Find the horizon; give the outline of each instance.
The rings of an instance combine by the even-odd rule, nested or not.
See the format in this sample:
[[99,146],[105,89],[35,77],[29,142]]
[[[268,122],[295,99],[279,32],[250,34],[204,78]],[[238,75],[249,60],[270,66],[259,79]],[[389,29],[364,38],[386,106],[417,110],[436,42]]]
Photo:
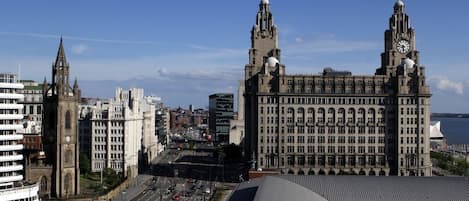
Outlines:
[[[166,106],[186,108],[191,104],[198,108],[207,108],[209,94],[226,92],[235,94],[236,100],[237,81],[243,79],[244,65],[248,63],[248,51],[250,47],[250,30],[254,22],[260,0],[252,1],[242,0],[235,3],[227,1],[211,2],[157,2],[147,1],[137,4],[130,2],[98,2],[86,1],[65,3],[60,1],[30,2],[25,6],[18,2],[7,2],[1,9],[0,22],[5,25],[0,31],[0,66],[4,73],[21,65],[20,78],[42,82],[45,76],[50,81],[51,65],[55,58],[60,36],[64,38],[67,59],[70,64],[72,78],[77,77],[84,97],[97,98],[112,98],[116,87],[129,88],[144,88],[146,95],[155,95],[162,98]],[[279,28],[279,47],[282,51],[282,63],[286,65],[287,74],[316,74],[326,67],[350,71],[355,75],[371,75],[380,64],[380,55],[384,47],[384,34],[395,1],[363,1],[355,2],[335,0],[324,2],[301,0],[290,2],[270,0],[275,23]],[[430,84],[433,95],[431,113],[469,113],[469,95],[465,90],[469,85],[468,73],[469,65],[465,58],[469,42],[468,28],[463,26],[469,15],[465,10],[469,6],[469,2],[457,0],[447,4],[435,1],[418,2],[407,0],[406,10],[416,31],[417,48],[420,52],[421,64],[426,67],[427,75],[426,81]]]

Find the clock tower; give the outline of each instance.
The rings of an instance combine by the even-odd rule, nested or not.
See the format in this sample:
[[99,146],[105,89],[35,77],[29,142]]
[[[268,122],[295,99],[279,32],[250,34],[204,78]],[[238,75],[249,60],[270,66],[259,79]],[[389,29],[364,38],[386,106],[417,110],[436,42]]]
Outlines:
[[280,61],[281,51],[278,47],[278,29],[274,22],[273,14],[272,14],[269,0],[261,0],[259,6],[259,10],[256,16],[256,22],[251,31],[251,47],[249,51],[249,63],[245,67],[245,79],[247,80],[251,78],[261,71],[263,66],[268,60],[268,58],[273,57]]
[[385,49],[381,56],[381,67],[377,71],[376,75],[381,75],[396,76],[396,71],[397,67],[401,64],[404,59],[408,58],[418,64],[419,62],[419,52],[417,51],[415,39],[415,31],[410,25],[410,20],[408,16],[405,11],[405,5],[402,0],[398,0],[394,6],[394,12],[389,21],[389,29],[385,31]]
[[51,196],[62,199],[79,194],[79,155],[78,132],[78,111],[81,92],[75,79],[73,88],[70,86],[69,77],[70,68],[66,58],[62,39],[61,39],[56,59],[52,67],[52,82],[49,86],[44,80],[43,91],[44,100],[43,127],[43,139],[44,149],[46,153],[47,162],[52,165],[51,188]]

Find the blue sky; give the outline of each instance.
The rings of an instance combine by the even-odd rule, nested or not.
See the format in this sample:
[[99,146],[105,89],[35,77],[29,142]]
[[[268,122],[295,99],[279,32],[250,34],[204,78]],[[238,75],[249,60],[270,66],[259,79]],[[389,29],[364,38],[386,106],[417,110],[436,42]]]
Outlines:
[[[51,66],[56,54],[59,37],[63,35],[68,59],[71,65],[72,77],[78,77],[84,96],[93,97],[113,97],[115,87],[143,87],[146,94],[161,96],[167,105],[188,107],[189,103],[201,108],[208,106],[208,95],[217,92],[235,92],[237,80],[243,78],[244,65],[248,62],[248,51],[250,44],[250,30],[255,21],[259,0],[213,1],[208,0],[154,1],[118,1],[114,0],[88,1],[24,1],[2,1],[0,10],[0,72],[17,72],[17,66],[21,65],[21,78],[41,81],[46,77],[50,80]],[[349,70],[356,74],[372,74],[380,64],[380,54],[384,47],[384,31],[388,26],[388,20],[392,13],[394,0],[363,0],[359,1],[337,0],[271,0],[271,8],[280,31],[280,47],[282,51],[282,63],[286,64],[287,73],[317,73],[328,66],[341,70]],[[427,80],[432,87],[432,112],[469,112],[469,59],[469,28],[467,24],[469,17],[469,1],[459,0],[437,1],[433,0],[422,1],[406,0],[406,8],[417,35],[417,47],[420,52],[421,64],[427,67]]]

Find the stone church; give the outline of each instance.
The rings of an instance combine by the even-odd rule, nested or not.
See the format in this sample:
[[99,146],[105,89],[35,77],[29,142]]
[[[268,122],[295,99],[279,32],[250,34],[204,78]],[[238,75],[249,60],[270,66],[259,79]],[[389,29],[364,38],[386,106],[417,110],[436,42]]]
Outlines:
[[79,194],[79,180],[80,176],[79,165],[78,123],[78,116],[79,104],[81,93],[76,79],[72,88],[70,84],[69,76],[70,72],[70,67],[65,55],[65,51],[63,45],[63,41],[61,38],[56,59],[52,67],[52,80],[50,85],[44,79],[43,88],[43,108],[42,139],[44,152],[40,152],[29,156],[26,160],[26,179],[40,183],[40,193],[43,197],[65,199]]
[[428,176],[432,175],[429,144],[430,102],[431,93],[426,81],[425,68],[420,64],[419,53],[416,48],[415,31],[412,27],[403,2],[399,0],[395,3],[384,38],[384,51],[381,55],[381,64],[374,75],[357,76],[345,71],[338,71],[328,68],[321,74],[313,75],[290,75],[286,73],[286,66],[281,63],[281,51],[278,44],[279,29],[275,24],[269,0],[261,0],[256,18],[256,22],[251,31],[251,47],[249,51],[249,63],[245,67],[245,123],[246,135],[244,147],[246,159],[252,162],[253,168],[277,170],[285,174],[334,175],[341,174],[419,176]]

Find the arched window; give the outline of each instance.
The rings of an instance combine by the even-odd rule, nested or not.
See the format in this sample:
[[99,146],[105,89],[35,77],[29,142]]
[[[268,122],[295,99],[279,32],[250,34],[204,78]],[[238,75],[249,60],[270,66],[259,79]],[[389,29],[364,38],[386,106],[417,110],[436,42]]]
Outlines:
[[71,193],[71,188],[70,190],[71,186],[71,176],[70,174],[66,174],[66,176],[64,178],[64,186],[65,194],[67,194],[67,195]]
[[376,113],[375,109],[372,108],[368,110],[368,122],[375,123],[376,119]]
[[353,108],[349,108],[348,113],[348,118],[347,122],[350,123],[355,123],[355,109]]
[[48,191],[47,188],[47,179],[44,175],[42,178],[41,176],[40,183],[40,187],[39,191],[42,193],[44,193]]
[[340,108],[338,111],[338,122],[341,123],[345,123],[345,117],[346,119],[345,114],[345,110],[344,108]]
[[319,108],[318,111],[318,122],[323,123],[325,122],[325,109],[323,108]]
[[328,123],[334,123],[335,121],[335,109],[333,108],[329,108],[328,111]]
[[65,117],[65,127],[66,129],[70,129],[71,127],[71,116],[70,111],[67,111]]
[[304,108],[298,108],[297,112],[298,114],[297,121],[300,123],[304,123],[305,117],[305,112]]
[[358,123],[364,123],[365,121],[365,117],[366,113],[365,115],[365,110],[364,108],[360,108],[358,111]]
[[315,121],[315,112],[314,108],[308,108],[308,120],[307,118],[308,123],[314,123]]
[[72,151],[71,150],[67,150],[65,154],[65,164],[69,164],[72,160]]

